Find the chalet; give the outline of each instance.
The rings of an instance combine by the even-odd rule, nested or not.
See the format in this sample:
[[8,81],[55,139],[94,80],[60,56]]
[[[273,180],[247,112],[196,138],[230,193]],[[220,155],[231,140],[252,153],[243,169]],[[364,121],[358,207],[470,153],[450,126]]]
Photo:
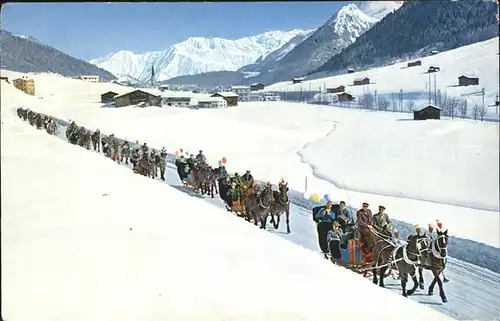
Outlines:
[[303,80],[304,82],[305,77],[295,77],[297,78],[293,78],[292,81],[293,84],[297,84],[302,83]]
[[433,105],[426,105],[425,107],[418,109],[414,110],[414,120],[423,120],[434,119],[439,120],[440,118],[441,110],[440,108]]
[[440,67],[434,66],[430,66],[428,69],[427,73],[439,72],[440,71]]
[[435,55],[439,53],[439,51],[437,50],[434,50],[430,51],[431,56],[432,55]]
[[420,60],[415,60],[417,61],[409,62],[408,61],[407,67],[410,67],[421,66],[422,64]]
[[134,91],[120,95],[114,97],[116,103],[116,107],[122,107],[132,105],[136,105],[140,103],[144,103],[149,106],[156,106],[161,107],[161,97],[142,90],[136,90]]
[[90,82],[98,83],[100,79],[99,76],[95,75],[82,75],[78,77],[80,78],[78,79]]
[[238,96],[236,93],[230,92],[218,92],[210,96],[213,97],[220,97],[227,101],[227,106],[237,106],[238,104]]
[[158,89],[162,92],[168,91],[169,90],[169,86],[167,85],[162,85],[158,86]]
[[326,91],[328,93],[340,93],[345,91],[345,86],[343,85],[340,86],[335,88],[327,88]]
[[350,74],[354,73],[354,69],[351,69],[351,68],[347,70],[347,73]]
[[370,84],[370,79],[366,77],[364,78],[358,78],[354,80],[353,85],[365,85]]
[[262,95],[262,100],[267,101],[279,101],[281,100],[281,96],[278,95],[278,94],[270,92],[267,92]]
[[460,86],[479,85],[479,78],[477,77],[470,77],[463,75],[459,77],[458,78],[458,85]]
[[230,91],[238,95],[238,100],[241,101],[248,101],[248,94],[249,94],[251,90],[249,86],[231,86]]
[[221,97],[205,97],[203,98],[199,98],[198,101],[198,107],[201,108],[222,108],[227,107],[227,101]]
[[161,98],[161,102],[163,106],[184,107],[188,107],[193,104],[192,103],[192,97],[186,96],[163,96],[162,94]]
[[354,96],[346,92],[341,92],[343,93],[338,93],[337,96],[339,102],[350,102],[355,100]]
[[28,77],[27,76],[23,76],[20,78],[14,79],[13,82],[14,87],[26,93],[26,94],[34,96],[35,94],[35,83],[33,79],[28,79]]
[[250,85],[250,91],[254,91],[263,90],[265,87],[265,85],[261,83],[255,83]]
[[101,95],[101,103],[109,103],[114,102],[114,97],[119,95],[118,93],[111,91],[109,91]]

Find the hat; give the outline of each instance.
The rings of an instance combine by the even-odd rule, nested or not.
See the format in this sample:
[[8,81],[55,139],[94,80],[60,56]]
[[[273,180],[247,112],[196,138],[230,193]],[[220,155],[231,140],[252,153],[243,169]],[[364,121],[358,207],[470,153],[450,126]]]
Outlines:
[[383,205],[379,205],[379,209],[381,209],[385,210],[386,209]]
[[365,202],[363,202],[362,205],[365,206],[369,206],[369,204]]

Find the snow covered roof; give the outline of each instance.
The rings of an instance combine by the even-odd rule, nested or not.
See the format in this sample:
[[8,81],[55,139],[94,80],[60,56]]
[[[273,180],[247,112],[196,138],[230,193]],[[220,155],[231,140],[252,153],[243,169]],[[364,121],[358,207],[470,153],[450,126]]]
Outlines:
[[237,97],[239,96],[235,93],[231,92],[218,92],[213,95],[219,95],[223,97]]
[[147,91],[143,89],[134,89],[136,90],[131,90],[125,93],[120,94],[120,95],[113,97],[116,98],[122,97],[124,96],[134,92],[139,91],[152,95],[156,96],[160,96],[157,94],[155,94],[149,91]]
[[198,98],[198,102],[206,102],[219,101],[223,101],[225,100],[221,97],[205,97],[201,98]]
[[253,83],[249,86],[263,85],[265,84],[262,83]]
[[250,87],[248,86],[231,86],[231,89],[247,89]]
[[425,104],[424,106],[418,107],[413,109],[413,111],[420,111],[429,107],[436,108],[434,109],[442,110],[442,109],[434,105],[430,104]]
[[294,77],[293,80],[303,80],[306,78],[304,77]]
[[478,78],[477,76],[470,74],[463,74],[457,78],[470,78],[468,79],[474,78]]

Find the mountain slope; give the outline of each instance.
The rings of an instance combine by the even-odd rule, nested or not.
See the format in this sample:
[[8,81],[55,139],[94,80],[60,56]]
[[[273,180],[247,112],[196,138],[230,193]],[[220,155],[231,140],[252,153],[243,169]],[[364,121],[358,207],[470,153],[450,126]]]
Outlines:
[[390,15],[360,37],[357,41],[313,72],[325,72],[334,73],[349,67],[368,68],[392,59],[418,56],[433,50],[448,50],[498,36],[498,27],[495,20],[496,6],[495,2],[489,1],[463,0],[459,1],[410,1],[403,5],[401,9]]
[[108,70],[120,77],[131,76],[143,81],[149,79],[151,72],[151,66],[154,66],[157,80],[164,80],[178,76],[196,74],[213,71],[235,71],[243,66],[254,62],[260,57],[264,58],[270,53],[281,47],[297,35],[303,35],[305,31],[296,29],[288,32],[272,31],[250,37],[233,40],[218,38],[212,38],[192,37],[183,42],[174,45],[164,51],[152,52],[138,54],[128,51],[120,51],[100,59],[90,60],[91,63]]
[[56,49],[41,43],[37,40],[31,37],[15,35],[5,30],[0,30],[0,51],[2,68],[14,71],[25,72],[51,72],[70,77],[75,77],[81,75],[98,75],[101,79],[106,80],[117,79],[114,75],[107,71],[85,61],[70,56]]
[[[359,7],[353,4],[348,4],[342,8],[322,26],[279,61],[273,70],[261,70],[261,74],[257,77],[259,81],[268,83],[285,80],[295,77],[302,76],[319,67],[334,55],[354,42],[362,34],[378,22],[380,17],[390,11],[386,4],[378,5],[377,18],[372,17],[363,12]],[[399,7],[399,3],[388,2],[391,9]],[[375,10],[366,10],[371,7],[365,4],[365,9],[369,14]]]

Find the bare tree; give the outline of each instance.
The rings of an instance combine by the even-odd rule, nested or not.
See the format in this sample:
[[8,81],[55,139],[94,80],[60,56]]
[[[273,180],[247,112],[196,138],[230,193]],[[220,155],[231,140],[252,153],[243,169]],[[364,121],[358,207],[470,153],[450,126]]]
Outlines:
[[455,116],[457,107],[458,107],[458,99],[454,97],[450,98],[452,99],[448,99],[447,106],[449,112],[449,116],[451,116],[452,120]]
[[409,101],[406,101],[406,107],[407,107],[409,112],[411,113],[412,111],[415,107],[415,101],[411,100],[407,100]]
[[373,107],[374,105],[374,97],[373,95],[369,93],[364,93],[359,99],[359,103],[360,107],[363,107],[369,109]]
[[487,111],[484,105],[482,105],[481,107],[480,105],[479,111],[479,115],[481,119],[482,122],[484,119],[485,114],[486,116],[486,111]]
[[477,120],[480,114],[480,106],[476,104],[475,104],[472,111],[474,121],[475,120]]
[[390,102],[384,97],[379,97],[378,100],[378,109],[380,110],[387,111],[390,105]]
[[461,116],[462,118],[466,118],[468,109],[468,103],[466,98],[459,103],[458,108],[460,111]]

